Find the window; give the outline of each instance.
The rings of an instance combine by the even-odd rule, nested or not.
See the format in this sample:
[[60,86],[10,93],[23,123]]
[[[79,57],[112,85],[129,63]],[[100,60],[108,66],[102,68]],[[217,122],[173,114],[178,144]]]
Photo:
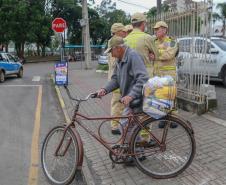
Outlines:
[[182,52],[190,52],[190,47],[192,40],[190,39],[183,39],[185,40],[180,40],[179,43],[179,51]]
[[13,56],[9,54],[7,54],[8,57],[11,62],[16,62]]
[[195,53],[208,53],[210,49],[211,48],[209,47],[214,48],[213,44],[212,46],[210,42],[206,41],[206,39],[204,38],[202,39],[196,39],[195,44]]
[[212,41],[223,50],[226,51],[226,40],[224,39],[213,39]]

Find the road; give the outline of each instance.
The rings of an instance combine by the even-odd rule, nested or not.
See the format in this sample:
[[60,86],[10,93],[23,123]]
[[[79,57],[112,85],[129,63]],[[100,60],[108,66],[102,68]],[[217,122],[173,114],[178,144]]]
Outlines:
[[1,156],[0,161],[0,185],[23,185],[30,184],[43,185],[48,184],[40,168],[40,154],[41,144],[47,132],[54,126],[64,122],[64,118],[56,96],[56,93],[50,79],[50,75],[54,69],[54,63],[38,63],[36,64],[28,64],[24,65],[24,76],[21,80],[14,77],[9,78],[2,84],[0,84],[0,104],[2,105],[0,108],[0,152]]

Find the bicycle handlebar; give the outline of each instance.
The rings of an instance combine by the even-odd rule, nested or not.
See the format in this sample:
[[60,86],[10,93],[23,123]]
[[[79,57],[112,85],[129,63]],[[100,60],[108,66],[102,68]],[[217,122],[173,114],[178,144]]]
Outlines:
[[98,96],[98,93],[96,92],[88,94],[88,96],[83,99],[79,99],[72,97],[72,96],[67,86],[64,86],[65,89],[68,96],[71,100],[80,101],[81,102],[82,101],[86,101],[90,98],[98,98],[97,94]]

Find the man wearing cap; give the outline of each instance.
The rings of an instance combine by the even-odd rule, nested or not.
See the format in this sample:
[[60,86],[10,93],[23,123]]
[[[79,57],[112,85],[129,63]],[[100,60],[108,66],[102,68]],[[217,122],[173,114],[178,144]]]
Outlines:
[[[120,91],[121,90],[117,89],[112,93],[111,106],[111,116],[119,116],[121,115],[124,108],[124,105],[119,101],[121,96]],[[116,36],[123,37],[123,39],[126,35],[126,31],[124,25],[121,23],[114,23],[111,27],[111,32],[114,37],[114,35]],[[116,59],[113,57],[112,57],[111,53],[108,54],[109,58],[108,63],[109,67],[108,76],[108,80],[110,80],[114,69],[116,64],[115,63]],[[119,124],[118,120],[113,120],[111,123],[111,130],[112,134],[120,134],[119,125]],[[108,42],[108,47],[109,49],[109,44],[111,40],[111,38]]]
[[[154,75],[159,76],[163,76],[168,75],[173,76],[176,80],[176,60],[175,58],[179,51],[178,42],[177,44],[176,40],[168,36],[167,37],[168,26],[164,21],[160,21],[155,24],[154,29],[156,37],[155,41],[154,41],[159,53],[159,56],[154,58],[155,57],[150,54],[150,58],[154,59]],[[177,123],[171,123],[170,127],[172,128],[176,128],[177,127]],[[160,122],[159,127],[160,128],[164,128],[165,122]]]
[[[149,78],[149,76],[145,66],[142,57],[138,53],[138,52],[132,49],[125,45],[122,37],[113,36],[109,43],[109,48],[104,52],[111,52],[112,56],[116,58],[116,66],[110,81],[109,81],[105,87],[97,91],[99,96],[103,96],[119,88],[121,93],[121,99],[120,97],[121,102],[126,106],[123,112],[123,115],[128,114],[129,109],[127,108],[132,105],[130,104],[133,100],[133,108],[134,112],[142,112],[142,99],[143,101],[142,90],[143,86]],[[121,124],[126,127],[127,121],[122,121]],[[131,132],[131,127],[130,130]]]
[[155,58],[154,63],[154,75],[160,76],[169,75],[176,77],[176,62],[175,58],[179,50],[178,44],[174,38],[167,36],[168,26],[164,21],[160,21],[155,24],[154,29],[156,37],[155,41],[154,41],[159,53],[159,56]]
[[129,34],[133,31],[133,27],[130,23],[129,25],[126,25],[125,28],[126,32],[126,36],[128,36],[128,34]]
[[154,76],[153,75],[153,65],[150,60],[149,55],[149,53],[153,53],[156,57],[158,56],[158,52],[154,44],[154,40],[149,34],[145,33],[144,33],[146,26],[146,17],[144,14],[140,13],[136,13],[131,16],[131,23],[133,27],[133,31],[124,39],[126,44],[127,45],[131,48],[136,50],[143,58],[144,62],[150,77]]

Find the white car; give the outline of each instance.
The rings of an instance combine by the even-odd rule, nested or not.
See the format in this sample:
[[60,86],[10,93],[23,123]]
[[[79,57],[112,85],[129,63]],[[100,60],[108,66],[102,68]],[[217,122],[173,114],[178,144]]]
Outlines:
[[104,64],[104,65],[108,64],[108,55],[106,54],[101,54],[98,58],[98,64]]
[[[194,42],[192,45],[192,37],[185,37],[183,38],[178,38],[180,50],[178,57],[178,71],[184,73],[188,72],[188,69],[197,74],[202,74],[205,72],[210,75],[211,80],[217,79],[218,80],[222,80],[223,83],[226,88],[226,39],[225,39],[218,37],[211,37],[211,39],[207,39],[203,37],[196,37],[194,38]],[[192,48],[194,51],[194,57],[192,61],[187,58],[192,57]],[[205,55],[205,51],[207,51],[206,53]]]

